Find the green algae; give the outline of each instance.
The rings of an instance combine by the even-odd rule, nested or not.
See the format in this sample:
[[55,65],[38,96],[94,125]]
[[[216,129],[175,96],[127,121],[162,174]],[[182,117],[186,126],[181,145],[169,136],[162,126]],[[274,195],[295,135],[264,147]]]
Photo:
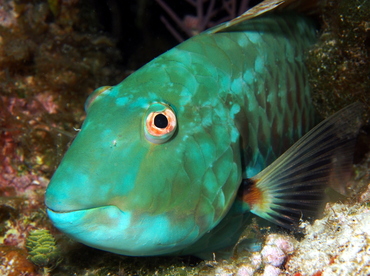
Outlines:
[[48,275],[61,261],[61,256],[59,247],[58,247],[54,238],[48,230],[44,229],[37,229],[32,231],[31,231],[26,241],[26,248],[28,249],[29,253],[28,259],[42,270],[42,275]]
[[48,230],[42,229],[38,229],[40,230],[35,230],[31,231],[28,237],[26,242],[26,246],[29,251],[29,259],[35,264],[40,267],[44,267],[53,266],[60,261],[60,251],[57,246],[54,238]]

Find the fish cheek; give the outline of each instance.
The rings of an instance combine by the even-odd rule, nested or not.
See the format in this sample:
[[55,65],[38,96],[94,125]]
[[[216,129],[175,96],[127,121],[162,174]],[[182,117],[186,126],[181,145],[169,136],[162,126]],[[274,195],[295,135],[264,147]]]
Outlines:
[[139,157],[140,162],[135,163],[138,167],[133,190],[122,200],[126,202],[122,203],[128,209],[147,213],[153,215],[164,213],[168,210],[168,206],[174,178],[174,172],[176,175],[177,167],[181,165],[178,160],[173,160],[172,162],[168,162],[168,156],[171,156],[171,151],[162,145],[150,145]]

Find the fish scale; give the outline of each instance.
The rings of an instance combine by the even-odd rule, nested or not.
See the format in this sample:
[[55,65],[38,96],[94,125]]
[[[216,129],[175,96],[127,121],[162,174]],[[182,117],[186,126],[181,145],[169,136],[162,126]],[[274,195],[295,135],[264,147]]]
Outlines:
[[[316,124],[304,62],[305,51],[317,40],[315,24],[310,19],[292,12],[281,13],[269,13],[235,24],[231,22],[211,29],[180,44],[147,64],[116,86],[97,89],[88,99],[86,105],[87,116],[81,130],[64,157],[47,188],[45,201],[49,216],[57,228],[81,242],[93,247],[121,254],[138,256],[172,254],[192,254],[203,256],[235,243],[250,218],[251,212],[287,228],[301,217],[286,195],[295,194],[303,205],[302,213],[307,206],[304,189],[295,180],[300,179],[300,174],[280,183],[265,183],[264,169]],[[312,183],[304,186],[312,189],[310,201],[321,200],[322,189]],[[163,121],[159,127],[151,118],[159,117]],[[309,168],[314,175],[319,169],[310,163]],[[327,172],[331,163],[327,161],[325,167]],[[335,160],[328,155],[325,160]],[[302,183],[309,179],[302,176]],[[277,161],[270,166],[278,167]],[[283,196],[281,190],[288,190]],[[301,162],[313,162],[308,159]]]

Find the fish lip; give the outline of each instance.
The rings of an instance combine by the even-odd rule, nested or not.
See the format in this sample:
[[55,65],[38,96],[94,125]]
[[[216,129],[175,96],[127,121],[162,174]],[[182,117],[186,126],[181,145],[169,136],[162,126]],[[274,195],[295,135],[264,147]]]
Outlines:
[[46,210],[47,210],[54,213],[67,213],[72,212],[75,210],[67,211],[57,211],[53,209],[46,206]]
[[[101,206],[93,207],[89,208],[77,209],[67,210],[63,210],[57,211],[59,210],[54,210],[54,209],[47,206],[46,207],[47,210],[54,213],[58,214],[69,213],[83,211],[87,211],[102,208],[108,207],[110,206],[115,207],[119,209],[117,206],[113,205],[103,205]],[[119,211],[123,212],[122,210]]]

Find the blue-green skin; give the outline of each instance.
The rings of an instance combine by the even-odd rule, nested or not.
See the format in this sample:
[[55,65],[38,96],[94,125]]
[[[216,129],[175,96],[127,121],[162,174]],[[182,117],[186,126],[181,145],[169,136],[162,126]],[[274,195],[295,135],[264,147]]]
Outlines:
[[[242,179],[253,176],[269,164],[303,134],[315,124],[314,113],[311,103],[304,58],[305,51],[316,40],[315,29],[309,20],[298,16],[285,14],[259,17],[217,33],[208,31],[186,41],[155,59],[117,85],[102,92],[95,92],[87,107],[87,116],[82,128],[55,173],[46,192],[46,201],[49,216],[57,228],[79,241],[93,247],[121,254],[137,256],[169,254],[200,254],[213,251],[234,243],[247,220],[248,206],[242,206],[235,198]],[[169,141],[159,144],[149,142],[145,135],[145,121],[150,105],[157,102],[169,104],[177,115],[177,131]]]

